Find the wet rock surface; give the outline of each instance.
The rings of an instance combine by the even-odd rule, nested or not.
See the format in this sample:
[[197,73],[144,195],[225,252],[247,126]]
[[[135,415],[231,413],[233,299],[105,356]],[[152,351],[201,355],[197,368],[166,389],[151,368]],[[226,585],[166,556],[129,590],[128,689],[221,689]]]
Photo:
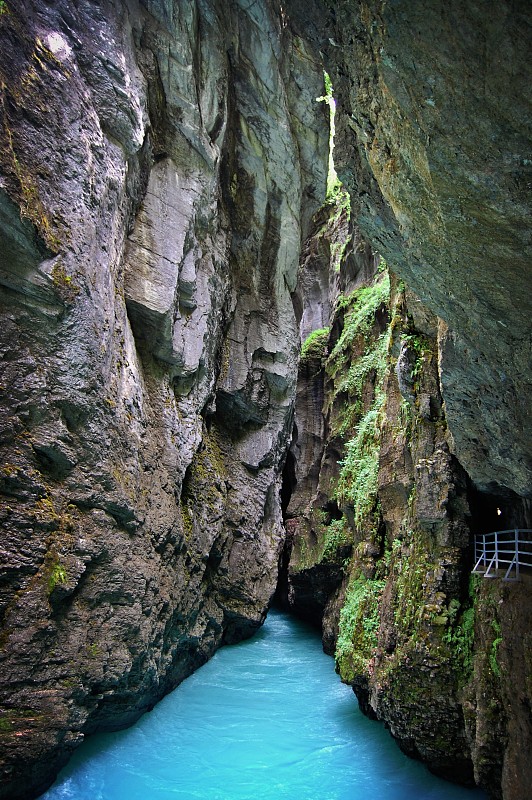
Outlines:
[[[322,627],[324,650],[334,655],[341,678],[352,685],[364,713],[385,723],[405,754],[423,760],[433,772],[452,781],[483,786],[492,798],[519,798],[525,793],[530,771],[520,756],[531,740],[528,619],[530,612],[530,588],[527,574],[519,584],[471,578],[473,533],[526,522],[526,502],[521,498],[479,493],[451,451],[452,439],[447,426],[439,376],[438,339],[447,328],[393,275],[389,298],[383,293],[381,307],[370,301],[385,278],[376,273],[368,287],[363,281],[348,297],[340,293],[327,335],[312,355],[301,359],[298,383],[297,425],[290,451],[294,459],[290,501],[286,509],[285,582],[281,600],[297,614]],[[337,286],[344,288],[347,265],[342,264]],[[378,343],[384,334],[387,346],[379,354]],[[371,264],[361,271],[366,281]],[[346,336],[349,344],[338,351]]]
[[[292,609],[322,625],[326,650],[337,653],[338,667],[367,712],[385,721],[405,751],[422,758],[439,774],[482,784],[494,797],[521,798],[530,781],[521,743],[530,741],[530,587],[468,586],[473,534],[500,525],[530,527],[530,445],[529,138],[526,127],[530,76],[528,4],[381,2],[176,2],[169,0],[40,3],[9,0],[0,11],[0,423],[1,443],[0,706],[1,797],[26,798],[42,791],[87,732],[126,726],[212,654],[218,645],[250,635],[260,625],[275,589],[286,525],[282,594]],[[322,102],[324,66],[331,76],[337,100],[335,166],[351,194],[351,220],[339,215],[332,227],[342,241],[323,234],[330,209],[323,208],[327,177],[328,117]],[[364,493],[341,474],[348,453],[366,467]],[[329,326],[321,341],[298,366],[300,337]],[[362,334],[342,339],[365,299],[370,303]],[[377,251],[393,271],[391,299],[384,296]],[[348,447],[364,419],[371,436]]]
[[325,3],[331,25],[321,43],[339,104],[335,156],[338,173],[353,191],[353,216],[373,245],[418,296],[451,329],[440,344],[440,370],[453,451],[479,488],[505,487],[525,496],[530,494],[530,339],[531,335],[529,209],[527,195],[530,178],[528,111],[530,100],[530,9],[527,3],[500,3],[492,14],[483,3],[372,3]]
[[[493,797],[519,798],[528,792],[528,767],[515,765],[522,735],[527,743],[531,737],[530,700],[509,701],[519,664],[530,662],[530,645],[526,632],[530,598],[529,587],[494,584],[495,603],[485,603],[486,585],[467,592],[473,534],[513,526],[530,527],[530,379],[529,204],[526,187],[530,181],[528,113],[530,98],[530,10],[526,3],[502,3],[492,15],[482,3],[380,3],[324,2],[313,9],[324,21],[319,24],[304,5],[294,0],[287,7],[294,23],[322,53],[337,99],[335,167],[351,191],[351,219],[406,285],[403,338],[394,336],[384,410],[386,419],[379,444],[378,491],[383,527],[352,526],[353,507],[334,508],[340,467],[348,452],[331,427],[345,400],[354,407],[358,397],[326,388],[321,424],[325,432],[320,476],[293,490],[292,553],[287,572],[294,603],[307,607],[308,586],[322,574],[328,529],[337,524],[338,510],[354,529],[352,558],[335,557],[347,577],[326,603],[322,623],[325,649],[334,652],[343,617],[356,664],[344,668],[365,710],[385,720],[405,751],[419,755],[440,773],[480,782]],[[517,662],[489,660],[487,653],[503,646],[495,611],[506,592],[523,600],[521,613],[512,617],[513,635],[506,629]],[[419,620],[419,638],[404,630],[407,595],[417,608],[427,603],[426,617]],[[358,393],[364,411],[373,391],[370,377]],[[355,349],[344,373],[356,374],[362,352]],[[464,668],[464,645],[469,636],[474,639],[473,657]],[[301,458],[317,464],[321,456],[310,448]],[[360,417],[353,416],[353,426],[344,432],[355,438]],[[406,439],[404,424],[409,416],[416,420]],[[335,345],[334,328],[344,322],[337,314],[328,351]],[[439,730],[447,730],[449,746],[437,738]],[[457,666],[449,650],[460,649]],[[315,429],[313,410],[308,425]],[[320,609],[312,608],[318,624]]]
[[284,534],[279,503],[280,464],[289,441],[299,343],[291,295],[296,283],[301,237],[326,183],[327,119],[311,109],[323,79],[303,43],[296,45],[278,13],[265,4],[169,3],[56,3],[51,6],[15,2],[0,16],[2,100],[1,272],[2,440],[1,709],[0,713],[2,797],[29,797],[44,789],[86,733],[128,725],[225,643],[249,636],[261,624],[276,586],[279,552]]

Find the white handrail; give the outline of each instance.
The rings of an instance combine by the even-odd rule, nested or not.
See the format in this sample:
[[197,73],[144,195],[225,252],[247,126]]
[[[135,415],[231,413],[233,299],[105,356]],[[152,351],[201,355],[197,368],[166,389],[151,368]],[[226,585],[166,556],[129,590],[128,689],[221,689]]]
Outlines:
[[[484,577],[489,578],[499,577],[502,570],[506,568],[503,580],[520,580],[520,570],[527,567],[532,569],[532,529],[514,529],[481,534],[475,536],[475,565],[472,571],[477,574],[482,573]],[[512,571],[515,573],[515,577],[511,577]]]

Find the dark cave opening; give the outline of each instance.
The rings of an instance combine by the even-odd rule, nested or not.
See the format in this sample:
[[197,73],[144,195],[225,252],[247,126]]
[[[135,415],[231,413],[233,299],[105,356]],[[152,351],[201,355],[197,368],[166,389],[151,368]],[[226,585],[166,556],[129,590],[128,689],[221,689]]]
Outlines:
[[531,502],[508,490],[499,489],[492,491],[482,491],[470,484],[468,492],[468,500],[470,511],[470,527],[472,535],[508,530],[514,528],[531,528]]
[[327,514],[327,520],[325,524],[328,525],[334,520],[338,520],[342,519],[344,515],[338,506],[337,501],[333,499],[330,499],[322,506],[322,510]]
[[286,459],[282,474],[282,483],[280,493],[280,499],[282,515],[284,520],[286,519],[287,511],[293,492],[297,483],[295,466],[296,466],[295,458],[290,449],[287,453]]
[[[296,471],[296,459],[290,448],[287,453],[282,475],[282,480],[280,492],[280,502],[283,520],[286,532],[285,539],[279,560],[277,586],[273,600],[274,605],[286,609],[288,608],[288,593],[289,589],[288,570],[292,549],[292,539],[287,512],[293,492],[297,484]],[[292,441],[295,441],[297,437],[297,430],[295,424]]]
[[[517,578],[524,573],[532,574],[531,562],[532,555],[529,543],[530,533],[513,534],[515,530],[530,531],[532,520],[532,501],[504,488],[496,487],[495,491],[481,491],[469,485],[468,494],[468,501],[471,515],[469,524],[471,532],[477,544],[470,543],[470,557],[472,565],[483,554],[483,546],[487,547],[485,561],[480,561],[479,569],[482,574],[486,570],[486,577],[502,576],[506,570],[510,580]],[[482,538],[481,534],[489,534],[500,532],[503,536]],[[497,546],[500,559],[493,564]],[[512,560],[518,553],[518,565],[517,569]]]

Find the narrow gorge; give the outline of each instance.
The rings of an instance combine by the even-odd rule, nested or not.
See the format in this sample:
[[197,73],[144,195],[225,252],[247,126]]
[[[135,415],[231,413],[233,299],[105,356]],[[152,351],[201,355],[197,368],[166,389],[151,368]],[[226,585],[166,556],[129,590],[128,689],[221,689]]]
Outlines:
[[435,2],[431,0],[96,0],[0,1],[0,450],[0,798],[19,800],[43,793],[86,735],[129,726],[220,648],[254,635],[274,601],[323,629],[323,647],[367,714],[385,723],[402,750],[449,780],[483,788],[493,800],[525,800],[532,777],[532,578],[525,568],[518,582],[472,576],[474,536],[496,530],[532,528],[531,455],[530,63],[531,13],[526,0]]

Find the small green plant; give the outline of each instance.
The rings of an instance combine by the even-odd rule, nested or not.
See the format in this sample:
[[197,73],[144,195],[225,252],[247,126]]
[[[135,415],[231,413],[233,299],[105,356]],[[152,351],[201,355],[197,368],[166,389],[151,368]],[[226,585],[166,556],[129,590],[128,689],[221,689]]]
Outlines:
[[452,614],[450,614],[450,620],[451,624],[445,635],[444,640],[452,649],[455,665],[459,672],[461,685],[465,684],[469,677],[473,666],[473,647],[474,639],[475,607],[470,607],[463,612],[457,625],[453,626],[453,621]]
[[410,403],[405,398],[401,398],[398,417],[398,427],[404,434],[407,441],[410,441],[412,432],[413,414]]
[[2,15],[8,13],[8,9],[5,0],[0,0],[0,15]]
[[376,376],[378,385],[382,382],[386,369],[389,340],[388,331],[369,343],[363,355],[352,363],[345,372],[336,369],[335,386],[335,393],[347,392],[354,397],[338,429],[338,433],[345,434],[352,425],[353,419],[361,414],[363,410],[363,388],[372,375]]
[[417,487],[414,485],[410,493],[408,498],[407,505],[410,516],[413,516],[416,501],[417,493]]
[[419,334],[414,335],[405,335],[404,341],[409,349],[415,354],[415,362],[411,374],[415,389],[419,390],[419,382],[424,369],[425,362],[432,357],[432,348],[427,338]]
[[64,584],[67,582],[67,573],[65,567],[58,562],[53,565],[49,576],[48,583],[48,587],[49,593],[52,593],[56,586]]
[[[346,443],[336,491],[336,498],[340,504],[349,502],[353,506],[355,526],[359,529],[365,519],[376,505],[382,413],[385,401],[384,386],[390,337],[390,325],[381,335],[375,336],[376,313],[381,309],[388,312],[391,285],[386,271],[373,284],[354,291],[349,297],[340,297],[337,306],[337,312],[343,312],[344,322],[341,334],[327,361],[326,370],[334,382],[336,397],[341,393],[347,396],[348,402],[336,428],[337,434],[344,435],[351,431],[357,416],[359,420],[352,436]],[[372,387],[373,399],[369,408],[364,395],[366,385]],[[361,356],[353,361],[353,350],[365,348]],[[365,406],[366,410],[360,419]]]
[[361,573],[359,576],[351,580],[347,589],[344,604],[340,613],[339,632],[335,656],[337,667],[343,680],[350,683],[358,675],[364,674],[367,670],[369,660],[372,656],[377,643],[377,632],[379,625],[379,602],[386,581],[369,580]]
[[331,243],[330,254],[332,268],[335,272],[339,272],[346,250],[350,240],[349,234],[345,238],[334,241]]
[[398,630],[403,637],[415,636],[423,622],[431,614],[435,613],[436,609],[426,609],[427,588],[432,582],[435,567],[434,560],[431,550],[432,546],[431,540],[421,532],[414,529],[405,531],[405,537],[401,547],[395,551],[401,551],[401,558],[395,561],[394,565],[395,581],[394,618]]
[[63,265],[58,260],[54,265],[52,269],[51,275],[54,286],[63,300],[67,302],[73,302],[80,291],[79,287],[74,282],[71,276],[68,275]]
[[391,546],[385,541],[385,548],[384,557],[381,563],[382,563],[387,572],[389,570],[391,565],[395,559],[399,556],[402,546],[402,541],[395,537],[391,545]]
[[304,363],[313,360],[322,359],[326,353],[326,349],[330,330],[327,326],[326,328],[318,329],[310,333],[302,345],[301,352],[301,362]]
[[490,623],[496,635],[492,643],[489,655],[489,661],[493,674],[500,679],[501,673],[500,666],[498,662],[498,648],[502,641],[501,630],[500,623],[495,619]]
[[343,518],[338,520],[332,520],[325,528],[325,535],[323,555],[323,560],[333,560],[336,556],[339,548],[352,544],[352,535],[347,526],[346,520]]
[[336,491],[336,495],[339,502],[352,504],[354,513],[355,525],[359,528],[365,518],[371,511],[377,500],[378,473],[380,442],[380,419],[381,411],[384,401],[384,394],[380,393],[374,404],[364,416],[357,427],[355,435],[346,445],[346,455],[340,463],[341,468]]
[[390,295],[390,284],[389,277],[386,272],[380,279],[370,286],[366,286],[356,290],[348,296],[340,296],[337,302],[337,311],[344,311],[344,325],[340,336],[331,354],[331,367],[335,360],[347,352],[349,354],[355,340],[358,336],[367,337],[370,333],[375,321],[375,314],[381,306],[388,307]]

